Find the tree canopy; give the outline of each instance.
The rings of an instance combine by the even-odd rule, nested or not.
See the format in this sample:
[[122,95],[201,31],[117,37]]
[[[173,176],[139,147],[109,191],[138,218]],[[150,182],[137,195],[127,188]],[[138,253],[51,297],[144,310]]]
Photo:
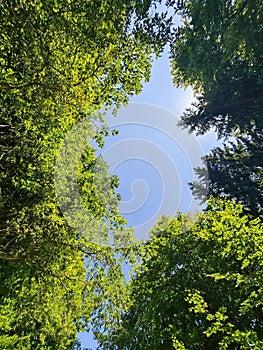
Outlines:
[[[0,350],[19,349],[60,350],[78,348],[77,332],[92,329],[102,349],[261,349],[263,344],[262,282],[262,194],[263,28],[262,20],[263,6],[260,0],[219,0],[165,1],[167,12],[160,12],[161,1],[63,0],[50,1],[2,0],[0,4],[0,224]],[[174,218],[163,217],[152,230],[149,242],[134,242],[131,230],[125,227],[125,221],[118,212],[120,197],[117,193],[118,179],[108,174],[107,165],[96,153],[93,140],[101,147],[110,130],[104,122],[103,112],[110,108],[115,111],[141,90],[143,81],[149,81],[152,59],[161,53],[169,41],[172,71],[175,85],[183,87],[192,86],[196,94],[196,103],[183,114],[180,125],[200,134],[215,128],[219,137],[226,139],[223,148],[216,148],[204,159],[208,165],[209,179],[205,178],[202,169],[196,169],[201,182],[191,184],[194,194],[202,198],[203,188],[209,186],[209,193],[219,198],[210,200],[205,211],[197,219],[180,213]],[[182,23],[177,29],[168,14],[171,9],[181,15]],[[132,265],[132,278],[128,282],[123,271],[124,264]]]
[[[117,180],[107,174],[107,165],[96,157],[95,149],[90,144],[93,137],[101,144],[108,131],[101,116],[97,113],[100,109],[117,108],[128,101],[129,97],[141,90],[143,80],[148,80],[153,55],[159,55],[164,44],[162,32],[152,18],[148,18],[151,4],[134,1],[43,1],[0,1],[0,98],[1,110],[0,133],[1,160],[0,187],[0,303],[0,349],[71,349],[74,345],[78,331],[88,328],[94,314],[111,299],[111,312],[122,305],[122,252],[106,245],[111,235],[119,239],[118,249],[131,238],[130,231],[124,228],[125,221],[118,213],[119,197],[116,192]],[[55,185],[55,165],[63,141],[74,125],[85,119],[86,139],[82,154],[73,155],[70,160],[78,163],[75,173],[77,187],[91,222],[81,234],[70,225],[60,210]],[[101,195],[102,181],[110,184]],[[98,244],[98,240],[91,241],[90,237],[100,237],[103,244]]]
[[261,349],[263,344],[262,283],[262,222],[258,219],[250,219],[243,211],[241,206],[230,201],[218,200],[210,200],[206,213],[201,214],[196,222],[191,217],[179,213],[175,218],[163,217],[151,231],[151,239],[143,247],[140,252],[141,263],[131,281],[129,288],[130,301],[117,326],[109,333],[108,342],[101,347],[105,349],[246,349],[250,348]]
[[[223,149],[218,148],[203,159],[207,164],[209,174],[205,184],[208,188],[208,193],[214,195],[224,195],[239,201],[256,216],[262,213],[262,121],[263,106],[262,102],[263,90],[262,67],[263,49],[262,45],[263,31],[262,19],[263,7],[260,1],[241,0],[237,1],[193,1],[186,2],[181,12],[183,23],[175,33],[172,39],[171,54],[172,72],[175,84],[179,86],[193,86],[196,93],[196,102],[183,114],[180,125],[198,134],[202,134],[210,130],[215,130],[219,137],[229,141]],[[190,184],[198,198],[203,198],[203,186],[198,183]],[[202,176],[200,169],[196,172]]]

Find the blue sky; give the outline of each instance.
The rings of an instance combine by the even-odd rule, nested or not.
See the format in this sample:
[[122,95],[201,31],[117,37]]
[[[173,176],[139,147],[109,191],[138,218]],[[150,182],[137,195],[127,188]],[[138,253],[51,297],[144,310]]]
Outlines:
[[[168,56],[165,52],[162,57],[154,62],[150,82],[145,84],[141,94],[132,98],[129,106],[121,110],[117,118],[108,115],[107,121],[112,127],[120,130],[119,136],[109,137],[106,141],[104,149],[100,151],[104,158],[109,164],[109,170],[120,177],[120,184],[119,191],[122,197],[120,212],[126,217],[129,225],[134,227],[136,238],[147,239],[147,233],[154,224],[157,218],[164,214],[173,215],[178,209],[184,212],[197,210],[201,208],[193,199],[187,183],[193,180],[193,167],[201,164],[200,157],[208,153],[211,148],[218,144],[214,133],[209,133],[198,138],[179,129],[177,122],[182,113],[193,102],[193,93],[190,88],[185,90],[175,88],[172,83]],[[79,335],[83,347],[95,349],[97,344],[93,339],[91,334],[85,333]]]
[[185,108],[189,107],[194,99],[192,89],[176,89],[173,85],[171,76],[168,56],[166,52],[161,58],[154,62],[150,83],[145,84],[141,94],[132,98],[130,104],[121,110],[116,118],[110,115],[107,119],[107,123],[120,131],[118,136],[111,137],[106,140],[104,148],[101,153],[109,165],[110,172],[116,174],[120,179],[119,191],[123,200],[120,207],[120,211],[126,218],[129,224],[134,227],[136,237],[140,239],[147,239],[147,234],[158,218],[164,214],[173,216],[178,209],[184,212],[200,210],[198,202],[193,199],[188,184],[195,179],[193,168],[202,165],[201,157],[209,151],[216,143],[216,136],[212,133],[197,138],[194,134],[189,135],[187,131],[179,128],[177,123]]

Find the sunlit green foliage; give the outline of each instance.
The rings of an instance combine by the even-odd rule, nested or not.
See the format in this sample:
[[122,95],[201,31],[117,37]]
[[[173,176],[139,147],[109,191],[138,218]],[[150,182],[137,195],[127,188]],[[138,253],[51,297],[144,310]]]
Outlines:
[[210,200],[206,213],[200,215],[196,223],[186,215],[179,214],[174,218],[164,218],[151,230],[151,239],[141,251],[142,264],[137,268],[137,272],[131,281],[129,290],[130,298],[129,308],[124,313],[116,328],[112,330],[103,349],[250,349],[248,348],[261,349],[263,344],[263,304],[262,293],[263,245],[262,222],[258,219],[251,219],[242,212],[242,207],[231,202]]
[[[0,132],[1,161],[0,166],[0,304],[0,349],[72,349],[77,331],[87,328],[92,316],[103,305],[121,306],[122,289],[121,252],[115,257],[116,251],[105,244],[110,237],[118,248],[130,241],[130,231],[123,228],[124,221],[118,213],[119,198],[115,191],[118,184],[115,178],[108,176],[105,162],[95,157],[95,149],[89,145],[93,137],[103,145],[103,137],[109,132],[97,112],[99,109],[116,108],[127,102],[129,97],[141,90],[143,80],[148,80],[153,55],[160,52],[163,46],[162,35],[156,23],[151,23],[155,35],[148,35],[146,29],[150,3],[142,4],[136,1],[44,1],[5,0],[0,2],[0,103],[1,107]],[[56,173],[55,166],[59,161],[60,150],[64,139],[75,124],[85,122],[86,139],[81,144],[83,152],[68,160],[78,163],[73,175],[77,183],[71,183],[80,194],[90,222],[81,232],[62,215],[63,210],[57,197],[55,182],[59,185],[64,168]],[[78,211],[75,220],[80,221],[81,217]],[[103,246],[98,245],[98,237],[102,240]],[[110,185],[102,191],[103,183]]]
[[[195,108],[184,113],[182,125],[202,134],[214,126],[220,137],[236,137],[239,142],[213,152],[207,159],[210,172],[209,192],[236,198],[253,213],[254,219],[244,213],[239,205],[221,200],[210,202],[206,213],[201,214],[197,222],[186,215],[178,214],[177,218],[163,218],[152,231],[150,241],[141,246],[132,245],[131,232],[124,227],[125,222],[118,212],[119,195],[115,193],[119,180],[107,174],[107,165],[96,154],[91,144],[92,138],[103,146],[103,138],[110,133],[99,110],[115,109],[126,103],[130,96],[140,92],[143,80],[149,80],[152,58],[161,52],[169,36],[171,20],[156,11],[161,1],[63,0],[51,1],[2,0],[0,4],[0,148],[0,350],[73,349],[78,331],[92,328],[103,349],[261,349],[263,336],[262,297],[262,223],[256,216],[262,212],[262,98],[262,5],[260,1],[167,1],[166,5],[181,10],[184,24],[175,32],[171,53],[174,82],[181,86],[193,85],[199,95]],[[131,282],[127,284],[121,269],[126,260],[134,265],[137,259],[143,263],[137,268]],[[203,189],[193,186],[197,194]]]

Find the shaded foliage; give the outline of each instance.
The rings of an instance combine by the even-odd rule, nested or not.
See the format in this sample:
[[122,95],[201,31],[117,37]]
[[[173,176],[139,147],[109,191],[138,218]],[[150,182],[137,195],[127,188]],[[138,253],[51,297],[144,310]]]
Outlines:
[[208,193],[215,195],[223,195],[238,200],[255,215],[262,214],[262,137],[263,89],[262,68],[263,48],[262,44],[263,32],[262,18],[263,8],[261,1],[242,0],[238,1],[196,1],[186,2],[182,11],[183,23],[175,33],[171,51],[172,72],[174,77],[174,82],[179,86],[193,85],[196,93],[196,100],[191,108],[187,109],[181,118],[180,125],[201,135],[210,130],[215,130],[220,138],[224,138],[226,142],[224,148],[217,148],[204,158],[209,171],[208,179],[204,179],[204,172],[201,168],[196,170],[201,180],[190,184],[195,196],[204,200],[204,186],[208,186]]

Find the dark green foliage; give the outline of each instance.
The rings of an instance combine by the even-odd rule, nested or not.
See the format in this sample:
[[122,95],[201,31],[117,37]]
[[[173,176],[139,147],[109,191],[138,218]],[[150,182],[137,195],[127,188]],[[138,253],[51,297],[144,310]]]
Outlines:
[[204,179],[205,174],[201,168],[196,170],[202,183],[196,182],[190,184],[194,194],[204,201],[204,187],[208,187],[208,193],[216,196],[220,195],[237,199],[254,215],[262,214],[262,173],[263,90],[262,64],[263,60],[263,26],[262,22],[263,8],[261,1],[201,1],[188,1],[182,11],[184,22],[175,35],[171,50],[172,68],[175,83],[182,86],[193,85],[196,92],[196,102],[183,114],[180,125],[198,134],[202,134],[210,130],[215,130],[220,138],[225,138],[226,142],[224,148],[217,148],[204,158],[208,168],[208,179]]
[[198,176],[198,180],[190,184],[193,194],[202,201],[209,194],[215,196],[224,196],[228,198],[234,198],[244,206],[253,216],[262,215],[263,211],[263,189],[262,156],[263,152],[262,147],[263,144],[262,135],[252,138],[250,136],[244,137],[239,137],[237,142],[231,142],[227,144],[222,148],[218,147],[212,150],[210,154],[204,157],[207,169],[199,168],[195,170]]
[[263,97],[263,84],[258,81],[258,76],[249,74],[247,66],[244,62],[234,62],[232,67],[228,67],[219,75],[216,78],[213,89],[204,92],[204,93],[197,95],[197,101],[193,104],[193,108],[189,109],[183,114],[180,125],[198,133],[203,134],[209,130],[213,129],[217,132],[219,137],[225,137],[232,134],[237,131],[241,133],[259,133],[262,129],[263,124],[262,120],[263,108],[262,95]]

